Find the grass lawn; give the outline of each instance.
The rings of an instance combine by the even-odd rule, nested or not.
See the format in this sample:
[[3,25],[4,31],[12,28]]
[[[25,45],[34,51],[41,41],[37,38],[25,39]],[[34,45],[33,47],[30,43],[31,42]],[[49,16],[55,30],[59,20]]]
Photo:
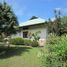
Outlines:
[[41,65],[41,61],[40,57],[41,59],[40,53],[42,48],[38,47],[28,47],[24,46],[26,47],[20,46],[12,46],[8,49],[5,48],[3,49],[7,51],[4,51],[2,55],[0,55],[0,67],[40,67]]

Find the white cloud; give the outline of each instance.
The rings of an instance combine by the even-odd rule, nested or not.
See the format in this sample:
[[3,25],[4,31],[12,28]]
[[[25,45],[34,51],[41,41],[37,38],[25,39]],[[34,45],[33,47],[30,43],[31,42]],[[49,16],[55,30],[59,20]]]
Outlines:
[[58,11],[63,9],[61,8],[55,8],[55,10],[59,10]]
[[53,10],[61,11],[62,14],[67,13],[67,8],[56,8]]

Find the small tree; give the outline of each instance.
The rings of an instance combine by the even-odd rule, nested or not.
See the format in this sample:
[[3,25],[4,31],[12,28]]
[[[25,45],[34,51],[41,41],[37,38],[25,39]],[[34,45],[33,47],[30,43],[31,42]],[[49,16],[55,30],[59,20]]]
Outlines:
[[39,31],[37,32],[32,34],[32,36],[34,37],[34,41],[35,39],[36,41],[40,39],[39,33],[41,32]]
[[6,2],[2,3],[4,4],[0,3],[0,34],[3,38],[11,35],[15,33],[16,33],[16,29],[18,25],[17,17],[16,17],[11,8]]

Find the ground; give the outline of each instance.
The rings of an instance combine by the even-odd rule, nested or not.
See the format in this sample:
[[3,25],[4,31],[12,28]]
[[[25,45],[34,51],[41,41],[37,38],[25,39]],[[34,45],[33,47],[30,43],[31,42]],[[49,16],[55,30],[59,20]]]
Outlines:
[[41,67],[41,54],[42,56],[41,51],[42,47],[34,47],[20,46],[11,46],[11,47],[7,49],[6,48],[3,49],[5,50],[6,49],[6,53],[5,51],[3,51],[2,55],[0,55],[0,67]]

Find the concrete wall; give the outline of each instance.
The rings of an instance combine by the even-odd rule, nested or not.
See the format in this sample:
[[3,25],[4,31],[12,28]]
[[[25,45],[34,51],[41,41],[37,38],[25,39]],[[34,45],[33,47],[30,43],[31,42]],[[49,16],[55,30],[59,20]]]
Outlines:
[[43,25],[40,25],[36,26],[30,26],[28,31],[32,33],[33,34],[34,32],[34,34],[39,31],[41,32],[39,33],[40,39],[46,39],[47,35],[47,28]]
[[[28,32],[30,35],[34,33],[34,34],[39,31],[40,31],[39,35],[41,39],[46,39],[47,37],[47,33],[48,35],[47,31],[47,27],[43,24],[40,25],[30,26],[29,25],[28,29],[24,30],[22,28],[21,32],[17,32],[17,34],[11,36],[14,37],[22,37],[23,39],[23,33],[24,31],[28,31]],[[29,39],[29,34],[28,37]]]

